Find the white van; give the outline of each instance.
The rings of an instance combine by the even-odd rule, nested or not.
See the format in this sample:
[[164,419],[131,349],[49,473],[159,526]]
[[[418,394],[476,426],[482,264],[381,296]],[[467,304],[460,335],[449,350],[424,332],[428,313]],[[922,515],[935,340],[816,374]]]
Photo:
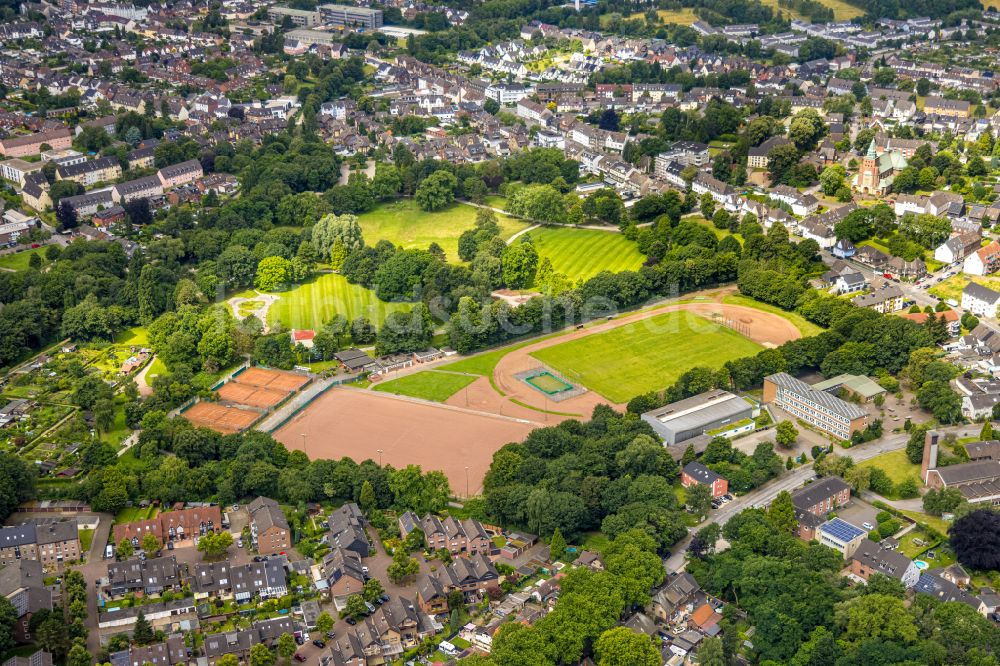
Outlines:
[[105,552],[105,559],[112,559],[114,556],[114,546],[111,544],[107,544]]

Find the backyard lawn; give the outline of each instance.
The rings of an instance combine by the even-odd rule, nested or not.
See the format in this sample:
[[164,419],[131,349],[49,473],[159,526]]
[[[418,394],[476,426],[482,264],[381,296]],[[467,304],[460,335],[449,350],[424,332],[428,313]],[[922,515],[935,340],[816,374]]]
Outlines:
[[[692,8],[680,8],[671,10],[662,9],[656,11],[660,21],[665,24],[690,25],[697,21],[698,17]],[[633,20],[645,18],[645,12],[637,12],[628,17]]]
[[443,402],[456,393],[477,379],[477,375],[427,370],[373,385],[372,390],[407,396],[438,402]]
[[279,300],[271,306],[268,317],[271,322],[279,322],[287,329],[318,329],[336,314],[342,314],[349,320],[364,316],[378,327],[389,313],[398,310],[410,310],[411,303],[389,303],[379,300],[373,291],[361,286],[351,284],[341,275],[325,272],[281,294]]
[[[366,244],[373,245],[380,240],[388,240],[400,247],[427,249],[432,242],[438,243],[444,250],[449,261],[458,262],[458,240],[461,233],[474,226],[477,209],[472,206],[457,203],[443,210],[435,212],[423,212],[411,198],[379,205],[372,211],[358,216]],[[498,213],[497,217],[501,230],[501,236],[505,239],[530,225],[523,222]]]
[[528,232],[541,258],[549,258],[556,272],[565,274],[572,282],[588,279],[602,271],[620,272],[626,270],[638,270],[646,258],[639,252],[635,243],[617,232],[558,227],[544,227]]
[[591,335],[533,352],[532,356],[562,373],[568,380],[577,382],[614,402],[622,403],[639,394],[663,388],[671,384],[685,371],[698,366],[720,368],[726,361],[755,354],[764,348],[734,331],[689,312],[670,312],[601,333]]
[[149,340],[148,331],[145,327],[137,326],[121,331],[115,339],[115,344],[144,347],[149,345]]
[[30,257],[36,253],[41,257],[43,264],[47,262],[44,254],[46,247],[38,248],[0,256],[0,268],[16,271],[28,270],[29,266]]

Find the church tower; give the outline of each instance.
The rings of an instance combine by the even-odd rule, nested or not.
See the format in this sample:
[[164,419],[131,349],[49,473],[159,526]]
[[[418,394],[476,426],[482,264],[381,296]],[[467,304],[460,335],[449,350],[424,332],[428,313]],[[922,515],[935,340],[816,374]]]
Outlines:
[[866,155],[863,160],[858,174],[857,185],[857,189],[864,193],[879,193],[879,172],[878,159],[875,147],[875,139],[873,138],[871,142]]

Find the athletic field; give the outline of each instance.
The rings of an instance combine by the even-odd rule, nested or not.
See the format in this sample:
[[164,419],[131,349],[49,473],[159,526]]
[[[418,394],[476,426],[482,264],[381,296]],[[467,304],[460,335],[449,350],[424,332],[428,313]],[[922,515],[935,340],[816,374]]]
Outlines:
[[372,290],[348,283],[345,277],[326,272],[286,292],[281,293],[279,300],[270,307],[268,318],[270,322],[279,322],[288,329],[318,329],[336,314],[343,314],[349,321],[361,316],[367,317],[378,327],[390,312],[397,310],[409,310],[411,303],[389,303],[379,300]]
[[586,336],[531,352],[532,356],[563,374],[567,380],[577,382],[616,403],[623,403],[642,393],[667,387],[686,371],[699,366],[718,368],[729,360],[755,354],[764,348],[732,330],[703,317],[684,311],[670,312],[601,333]]
[[[477,210],[474,206],[457,203],[441,211],[427,212],[420,209],[412,198],[379,205],[373,210],[358,217],[366,244],[374,245],[380,240],[389,240],[398,247],[427,249],[432,242],[438,243],[445,251],[448,261],[458,262],[458,239],[461,234],[474,226]],[[502,238],[507,239],[519,231],[528,227],[527,223],[496,213]]]
[[419,398],[436,402],[444,402],[454,394],[463,389],[477,379],[477,375],[426,370],[373,385],[372,389],[376,391]]
[[585,280],[604,270],[615,272],[626,270],[636,270],[642,266],[645,258],[637,249],[636,243],[615,232],[581,229],[569,227],[542,227],[528,232],[541,258],[549,258],[556,272],[565,274],[570,281]]

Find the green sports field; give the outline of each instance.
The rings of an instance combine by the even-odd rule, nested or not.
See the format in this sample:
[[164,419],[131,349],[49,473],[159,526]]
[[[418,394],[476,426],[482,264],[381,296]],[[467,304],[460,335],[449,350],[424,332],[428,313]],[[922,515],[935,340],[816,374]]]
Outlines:
[[639,394],[668,387],[685,371],[698,366],[717,368],[730,360],[755,354],[764,348],[729,329],[722,327],[704,318],[685,311],[667,313],[602,333],[591,335],[533,352],[532,356],[563,374],[566,379],[577,382],[616,403],[624,403]]
[[428,370],[416,373],[382,383],[375,384],[372,388],[376,391],[385,392],[439,402],[443,402],[456,393],[477,379],[478,376]]
[[379,300],[372,290],[348,283],[342,275],[326,273],[317,276],[285,293],[271,307],[268,314],[269,321],[278,322],[290,329],[317,329],[339,312],[349,320],[364,316],[378,327],[389,313],[398,310],[408,310],[412,304],[402,303],[389,303]]
[[[458,262],[458,239],[462,232],[474,226],[477,209],[472,206],[457,203],[443,210],[435,212],[422,211],[412,199],[405,199],[380,205],[370,212],[358,216],[366,244],[373,245],[380,240],[388,240],[400,247],[427,249],[432,242],[437,242],[444,250],[449,261]],[[497,213],[502,238],[506,239],[530,225],[524,222]]]
[[636,270],[642,266],[645,258],[638,250],[635,243],[627,239],[621,234],[613,232],[562,227],[544,227],[530,231],[529,234],[540,256],[549,258],[556,272],[565,274],[570,281],[585,280],[604,270],[615,272],[627,270]]

